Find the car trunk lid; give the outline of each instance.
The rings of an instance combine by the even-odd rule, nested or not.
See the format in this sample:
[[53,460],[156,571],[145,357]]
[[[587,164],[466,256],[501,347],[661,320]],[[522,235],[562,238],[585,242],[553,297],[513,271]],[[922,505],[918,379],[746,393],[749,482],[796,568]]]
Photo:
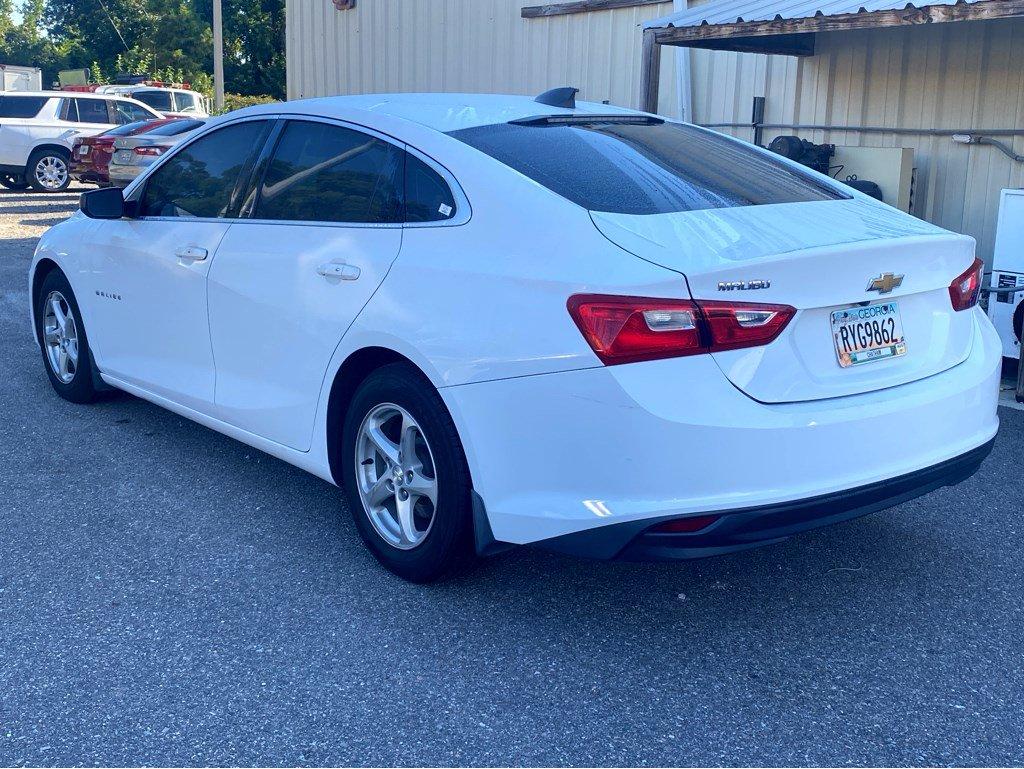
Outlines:
[[[973,339],[972,313],[953,311],[948,288],[952,281],[973,263],[975,242],[970,237],[952,234],[872,200],[853,199],[712,209],[655,215],[591,214],[603,235],[634,255],[684,274],[694,299],[791,305],[799,311],[780,336],[767,346],[713,353],[715,360],[731,382],[750,397],[765,403],[805,401],[862,393],[902,384],[939,373],[967,359]],[[857,312],[866,306],[871,314],[899,314],[906,354],[844,366],[834,338],[833,313]],[[868,286],[878,279],[877,291]]]

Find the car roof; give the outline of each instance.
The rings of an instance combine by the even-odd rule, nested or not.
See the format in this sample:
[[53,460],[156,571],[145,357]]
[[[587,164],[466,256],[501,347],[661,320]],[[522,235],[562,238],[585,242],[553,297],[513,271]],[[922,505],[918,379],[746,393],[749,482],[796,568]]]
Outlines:
[[519,95],[423,93],[419,94],[378,94],[326,97],[263,105],[245,110],[248,114],[271,113],[286,113],[344,119],[349,117],[353,111],[384,115],[405,120],[441,132],[446,132],[533,117],[566,115],[623,115],[638,114],[634,111],[601,103],[577,102],[576,109],[553,107],[539,103],[531,97]]

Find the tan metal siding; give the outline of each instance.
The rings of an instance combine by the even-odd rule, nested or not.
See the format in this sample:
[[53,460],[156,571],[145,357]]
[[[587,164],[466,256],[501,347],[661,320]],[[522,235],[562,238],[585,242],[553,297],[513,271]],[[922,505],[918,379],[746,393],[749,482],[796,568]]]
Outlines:
[[[970,129],[1024,129],[1024,20],[1000,21],[875,30],[817,36],[817,56],[802,59],[716,52],[694,52],[694,104],[697,121],[710,123],[749,121],[753,96],[766,95],[766,122],[813,125],[894,126],[905,128]],[[1024,186],[1024,164],[1012,161],[993,147],[955,145],[949,136],[903,135],[834,130],[765,131],[766,142],[779,133],[795,133],[812,141],[861,146],[914,147],[917,171],[914,213],[943,227],[976,237],[979,255],[991,259],[1001,188]],[[1003,138],[1019,154],[1024,154],[1024,136]],[[750,129],[730,129],[731,134],[750,140]]]
[[[329,0],[287,0],[288,98],[360,93],[434,91],[536,94],[555,86],[574,85],[581,88],[581,98],[637,107],[642,23],[672,11],[672,2],[592,13],[533,19],[521,19],[522,0],[365,0],[349,11],[336,11]],[[677,111],[673,56],[667,51],[662,72],[663,109]]]
[[[456,91],[534,94],[558,85],[577,85],[586,99],[637,107],[642,22],[671,13],[673,3],[528,20],[520,18],[521,0],[361,0],[354,10],[337,12],[328,0],[288,0],[288,97],[395,91]],[[1024,128],[1024,20],[1002,21],[877,30],[818,36],[816,56],[802,59],[692,50],[694,118],[705,123],[750,121],[753,96],[767,96],[767,122],[950,128]],[[914,147],[917,158],[915,213],[939,225],[977,237],[981,256],[991,257],[1000,188],[1024,186],[1024,165],[1011,161],[992,147],[955,145],[948,136],[873,134],[848,131],[796,131],[807,139],[863,146]],[[678,115],[674,49],[663,50],[660,112]],[[1006,140],[1024,155],[1024,136]],[[749,141],[749,128],[730,131]],[[765,142],[777,134],[766,130]]]

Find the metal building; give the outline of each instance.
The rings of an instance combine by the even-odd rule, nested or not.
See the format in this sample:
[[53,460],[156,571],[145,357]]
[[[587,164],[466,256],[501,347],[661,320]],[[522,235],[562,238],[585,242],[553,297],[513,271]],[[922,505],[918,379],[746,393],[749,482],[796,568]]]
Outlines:
[[[794,134],[815,142],[868,147],[906,147],[914,149],[913,213],[948,228],[977,237],[980,255],[991,258],[1001,188],[1024,186],[1024,165],[991,145],[954,143],[953,132],[992,137],[1018,156],[1024,153],[1024,17],[1024,0],[924,0],[915,7],[902,0],[714,0],[701,4],[644,0],[589,0],[541,5],[525,0],[360,0],[335,4],[328,0],[287,0],[288,97],[395,91],[460,91],[535,94],[555,85],[576,85],[584,99],[640,107],[645,24],[664,40],[702,47],[664,48],[658,79],[658,110],[753,140],[752,107],[755,96],[765,96],[762,139],[765,144],[778,134]],[[873,13],[902,14],[903,23],[880,26],[862,20]],[[949,23],[933,23],[924,16],[932,6],[943,6]],[[973,21],[980,9],[1001,6],[1001,17]],[[743,50],[784,50],[792,56],[705,49],[731,47]],[[818,23],[811,35],[799,25]],[[841,27],[836,20],[860,19]]]

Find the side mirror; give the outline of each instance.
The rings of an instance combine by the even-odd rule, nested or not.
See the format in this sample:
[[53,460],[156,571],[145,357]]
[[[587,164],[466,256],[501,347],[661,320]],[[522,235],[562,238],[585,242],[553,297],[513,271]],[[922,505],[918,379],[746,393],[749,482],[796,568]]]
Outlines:
[[87,217],[95,219],[119,219],[128,215],[127,208],[123,195],[122,189],[117,187],[108,187],[88,191],[80,194],[80,209]]

